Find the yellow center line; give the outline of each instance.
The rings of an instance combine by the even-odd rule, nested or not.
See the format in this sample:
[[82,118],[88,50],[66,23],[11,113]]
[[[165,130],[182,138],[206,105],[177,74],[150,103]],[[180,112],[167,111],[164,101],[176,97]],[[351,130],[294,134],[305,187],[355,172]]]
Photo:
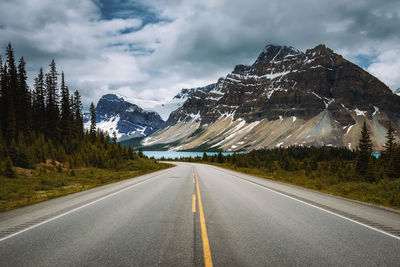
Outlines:
[[196,211],[196,198],[195,194],[193,194],[192,201],[192,212],[195,213]]
[[196,170],[194,168],[194,174],[196,181],[197,192],[199,209],[200,219],[202,238],[203,244],[204,262],[206,267],[211,267],[213,266],[211,253],[210,248],[209,241],[206,228],[206,224],[205,221],[203,208],[201,198],[199,186],[197,174]]

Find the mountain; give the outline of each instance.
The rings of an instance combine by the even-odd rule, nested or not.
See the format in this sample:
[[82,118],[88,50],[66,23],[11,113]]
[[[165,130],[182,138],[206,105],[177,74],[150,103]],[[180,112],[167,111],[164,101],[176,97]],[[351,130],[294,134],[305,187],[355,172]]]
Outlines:
[[295,145],[344,146],[354,150],[358,143],[359,134],[364,120],[368,124],[375,150],[381,149],[385,139],[386,129],[389,119],[393,122],[397,130],[400,130],[400,96],[396,95],[382,82],[358,66],[350,62],[323,45],[318,45],[304,53],[292,47],[267,45],[252,65],[236,65],[232,73],[219,79],[214,88],[207,92],[197,91],[179,108],[171,113],[166,123],[167,127],[160,130],[145,139],[143,145],[162,145],[171,150],[202,149],[234,151]]
[[400,96],[400,88],[399,88],[395,90],[394,93]]
[[[125,140],[130,138],[139,137],[144,137],[160,129],[164,122],[159,115],[155,112],[144,111],[143,109],[134,104],[128,102],[121,96],[113,94],[106,94],[101,97],[96,106],[96,116],[97,128],[108,133],[112,137],[114,130],[116,133],[119,141]],[[85,128],[90,128],[90,117],[86,113],[84,117]]]
[[181,90],[177,95],[173,97],[173,99],[166,103],[155,107],[149,110],[159,113],[158,114],[163,118],[161,119],[167,120],[170,114],[174,111],[182,106],[185,101],[193,96],[196,91],[201,91],[207,93],[212,90],[215,86],[216,85],[215,83],[202,87],[195,88],[185,89],[187,88],[181,89]]

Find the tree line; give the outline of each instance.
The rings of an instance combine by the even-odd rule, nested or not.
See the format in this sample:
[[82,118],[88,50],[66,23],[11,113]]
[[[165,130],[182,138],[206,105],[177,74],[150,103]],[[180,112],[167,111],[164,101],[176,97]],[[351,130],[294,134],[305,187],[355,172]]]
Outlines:
[[95,109],[92,102],[91,109],[92,116],[90,131],[85,131],[83,123],[82,104],[81,96],[78,90],[71,93],[66,83],[64,72],[58,73],[54,59],[50,62],[48,71],[46,74],[41,67],[34,81],[34,89],[30,89],[27,82],[26,64],[22,56],[16,64],[13,47],[9,43],[6,49],[4,65],[0,55],[0,170],[4,176],[15,176],[13,166],[25,168],[35,168],[36,164],[49,160],[58,161],[71,168],[80,166],[109,167],[116,167],[124,160],[133,159],[137,156],[132,149],[122,147],[114,141],[106,134],[96,129]]
[[202,157],[184,159],[187,161],[198,161],[227,164],[234,168],[242,168],[257,169],[264,173],[270,173],[282,171],[293,172],[302,172],[304,176],[310,179],[319,179],[323,178],[331,184],[349,181],[354,181],[377,182],[387,179],[391,180],[400,179],[400,145],[395,138],[395,131],[390,121],[386,136],[387,140],[379,158],[372,155],[373,149],[369,131],[365,122],[364,123],[360,135],[359,144],[357,149],[353,151],[345,147],[316,147],[294,146],[283,148],[266,149],[254,150],[248,153],[236,153],[224,156],[220,151],[217,155],[208,155],[204,152]]

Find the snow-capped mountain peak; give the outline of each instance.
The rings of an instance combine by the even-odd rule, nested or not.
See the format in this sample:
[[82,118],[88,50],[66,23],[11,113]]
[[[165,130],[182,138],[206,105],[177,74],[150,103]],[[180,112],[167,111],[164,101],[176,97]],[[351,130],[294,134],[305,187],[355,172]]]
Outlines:
[[154,111],[158,113],[162,118],[162,119],[166,121],[169,117],[171,113],[181,107],[186,100],[194,96],[196,92],[203,92],[207,93],[214,89],[216,84],[215,83],[203,87],[191,88],[185,88],[183,89],[168,102],[150,109],[152,111]]
[[[106,94],[101,97],[96,106],[96,121],[98,129],[107,133],[112,136],[114,132],[117,134],[118,141],[129,139],[135,137],[144,137],[160,129],[164,122],[159,115],[155,112],[144,111],[143,109],[136,105],[126,101],[124,96],[113,94]],[[90,116],[85,115],[84,119],[85,123],[85,128],[90,128]]]
[[387,86],[358,66],[350,62],[324,45],[320,45],[308,50],[304,53],[291,47],[268,45],[260,54],[252,66],[237,65],[232,72],[219,79],[216,85],[208,93],[197,91],[183,103],[182,107],[172,112],[166,123],[167,127],[146,138],[143,144],[174,144],[168,149],[184,150],[198,147],[214,149],[218,148],[229,151],[247,150],[295,145],[310,145],[345,146],[353,150],[357,146],[360,130],[365,120],[371,130],[371,136],[375,149],[381,149],[385,139],[385,127],[390,119],[397,128],[400,124],[400,97],[392,92]]

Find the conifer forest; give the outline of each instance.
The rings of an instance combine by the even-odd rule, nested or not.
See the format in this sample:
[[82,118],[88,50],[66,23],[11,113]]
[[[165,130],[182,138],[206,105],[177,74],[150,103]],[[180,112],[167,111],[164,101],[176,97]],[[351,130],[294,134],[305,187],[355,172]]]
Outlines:
[[[96,129],[96,116],[93,104],[91,110],[91,126],[89,131],[84,129],[81,96],[78,90],[73,91],[68,88],[64,73],[57,70],[56,62],[52,59],[47,73],[41,67],[34,81],[34,88],[30,89],[27,83],[26,64],[23,57],[16,61],[11,43],[6,48],[4,61],[0,58],[0,188],[0,210],[3,210],[44,200],[57,196],[85,189],[102,184],[125,178],[130,178],[154,170],[165,168],[165,166],[139,155],[131,148],[123,147],[108,135]],[[51,193],[37,193],[44,190]]]

